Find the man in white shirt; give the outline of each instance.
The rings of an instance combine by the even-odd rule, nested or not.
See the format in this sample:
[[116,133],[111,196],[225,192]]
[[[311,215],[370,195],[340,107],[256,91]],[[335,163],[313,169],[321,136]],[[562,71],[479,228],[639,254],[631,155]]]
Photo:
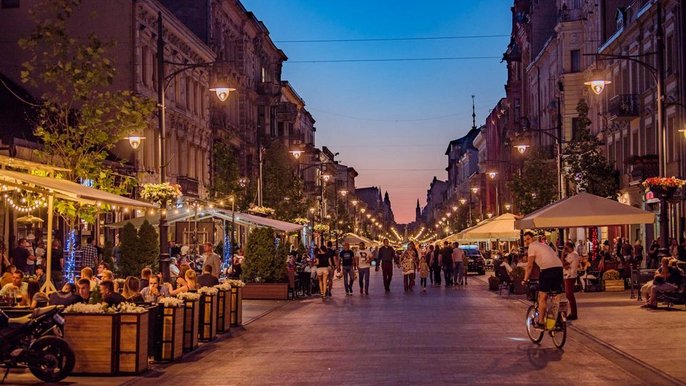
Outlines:
[[538,297],[539,320],[537,327],[541,329],[545,319],[546,308],[547,292],[552,291],[562,292],[563,280],[563,265],[561,260],[557,255],[555,251],[546,244],[535,240],[534,232],[528,231],[524,233],[524,242],[528,249],[527,255],[528,260],[524,278],[525,283],[529,280],[534,264],[538,265],[540,269]]
[[570,305],[570,313],[567,317],[567,320],[577,320],[577,307],[574,293],[574,289],[577,278],[577,272],[579,267],[580,259],[579,255],[575,250],[575,245],[571,242],[567,242],[565,246],[565,257],[563,263],[564,272],[563,272],[565,293]]
[[453,245],[452,259],[453,261],[453,281],[455,285],[461,285],[466,284],[466,280],[465,273],[467,267],[464,266],[464,262],[465,252],[459,247],[459,243],[455,242]]
[[359,280],[360,295],[364,294],[369,295],[369,281],[370,275],[371,263],[374,257],[374,252],[370,249],[366,249],[364,242],[360,242],[359,247],[355,254],[356,264],[358,268]]

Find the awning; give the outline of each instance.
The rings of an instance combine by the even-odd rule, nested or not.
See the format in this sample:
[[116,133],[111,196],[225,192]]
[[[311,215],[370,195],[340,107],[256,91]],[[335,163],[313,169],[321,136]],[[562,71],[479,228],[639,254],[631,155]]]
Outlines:
[[587,193],[583,192],[574,196],[558,201],[529,214],[514,223],[517,229],[552,228],[561,228],[639,224],[655,223],[655,214],[647,211]]
[[107,192],[81,185],[71,181],[49,177],[36,176],[30,174],[0,169],[0,181],[9,185],[22,187],[26,185],[42,193],[46,194],[53,193],[56,198],[74,201],[84,204],[95,205],[99,203],[136,208],[154,208],[155,206],[149,203],[131,199]]
[[[204,220],[208,218],[215,218],[227,221],[234,221],[238,224],[243,226],[266,227],[287,233],[298,232],[303,228],[303,225],[286,222],[262,217],[239,212],[235,212],[235,218],[230,210],[214,208],[209,208],[197,212],[197,219],[195,210],[178,209],[178,210],[169,209],[167,212],[167,223],[171,224],[184,221]],[[126,223],[130,222],[138,229],[146,219],[153,225],[157,226],[159,222],[159,214],[152,214],[107,225],[107,227],[114,228],[122,228]]]
[[503,240],[517,240],[520,236],[520,230],[515,229],[514,225],[516,220],[516,216],[510,213],[506,213],[499,216],[483,222],[474,227],[461,232],[461,239],[466,240],[492,240],[496,239]]

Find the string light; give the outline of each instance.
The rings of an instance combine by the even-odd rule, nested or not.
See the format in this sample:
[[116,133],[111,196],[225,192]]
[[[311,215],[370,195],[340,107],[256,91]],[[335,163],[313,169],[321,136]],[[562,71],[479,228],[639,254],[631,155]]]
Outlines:
[[[17,204],[14,199],[10,194],[6,193],[3,196],[7,204],[15,210],[19,212],[26,213],[33,211],[41,207],[47,206],[47,202],[45,197],[37,196],[35,200],[31,204],[27,205],[21,205],[28,203],[27,197],[22,195],[20,199],[21,204]],[[21,190],[17,189],[16,192],[21,195]]]
[[66,281],[68,283],[74,283],[76,267],[75,268],[76,252],[75,248],[76,240],[76,232],[73,228],[69,233],[66,244],[67,254],[65,261]]

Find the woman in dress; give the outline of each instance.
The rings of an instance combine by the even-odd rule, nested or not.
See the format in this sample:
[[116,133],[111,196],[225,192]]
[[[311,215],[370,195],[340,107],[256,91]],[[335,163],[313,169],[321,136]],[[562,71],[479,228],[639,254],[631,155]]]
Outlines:
[[415,272],[417,268],[418,258],[418,252],[416,247],[413,242],[410,242],[407,247],[407,248],[403,253],[400,260],[400,264],[403,272],[403,282],[405,291],[412,291],[415,283]]

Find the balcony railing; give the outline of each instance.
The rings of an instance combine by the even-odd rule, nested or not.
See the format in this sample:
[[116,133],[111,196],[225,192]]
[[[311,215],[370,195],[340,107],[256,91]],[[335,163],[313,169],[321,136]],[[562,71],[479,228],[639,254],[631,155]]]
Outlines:
[[279,83],[266,81],[268,82],[259,82],[257,85],[257,91],[259,95],[274,96],[279,95],[281,89],[281,85]]
[[659,167],[657,155],[653,154],[641,156],[633,156],[627,160],[629,183],[635,185],[651,177],[659,176]]
[[629,120],[640,116],[640,100],[638,94],[617,94],[609,100],[608,111],[612,118],[617,119],[624,119]]
[[287,102],[282,102],[277,105],[276,109],[277,119],[280,121],[293,122],[296,120],[298,112],[297,107],[295,104]]
[[177,176],[177,182],[181,188],[181,190],[184,196],[199,197],[199,184],[198,179],[185,176]]

